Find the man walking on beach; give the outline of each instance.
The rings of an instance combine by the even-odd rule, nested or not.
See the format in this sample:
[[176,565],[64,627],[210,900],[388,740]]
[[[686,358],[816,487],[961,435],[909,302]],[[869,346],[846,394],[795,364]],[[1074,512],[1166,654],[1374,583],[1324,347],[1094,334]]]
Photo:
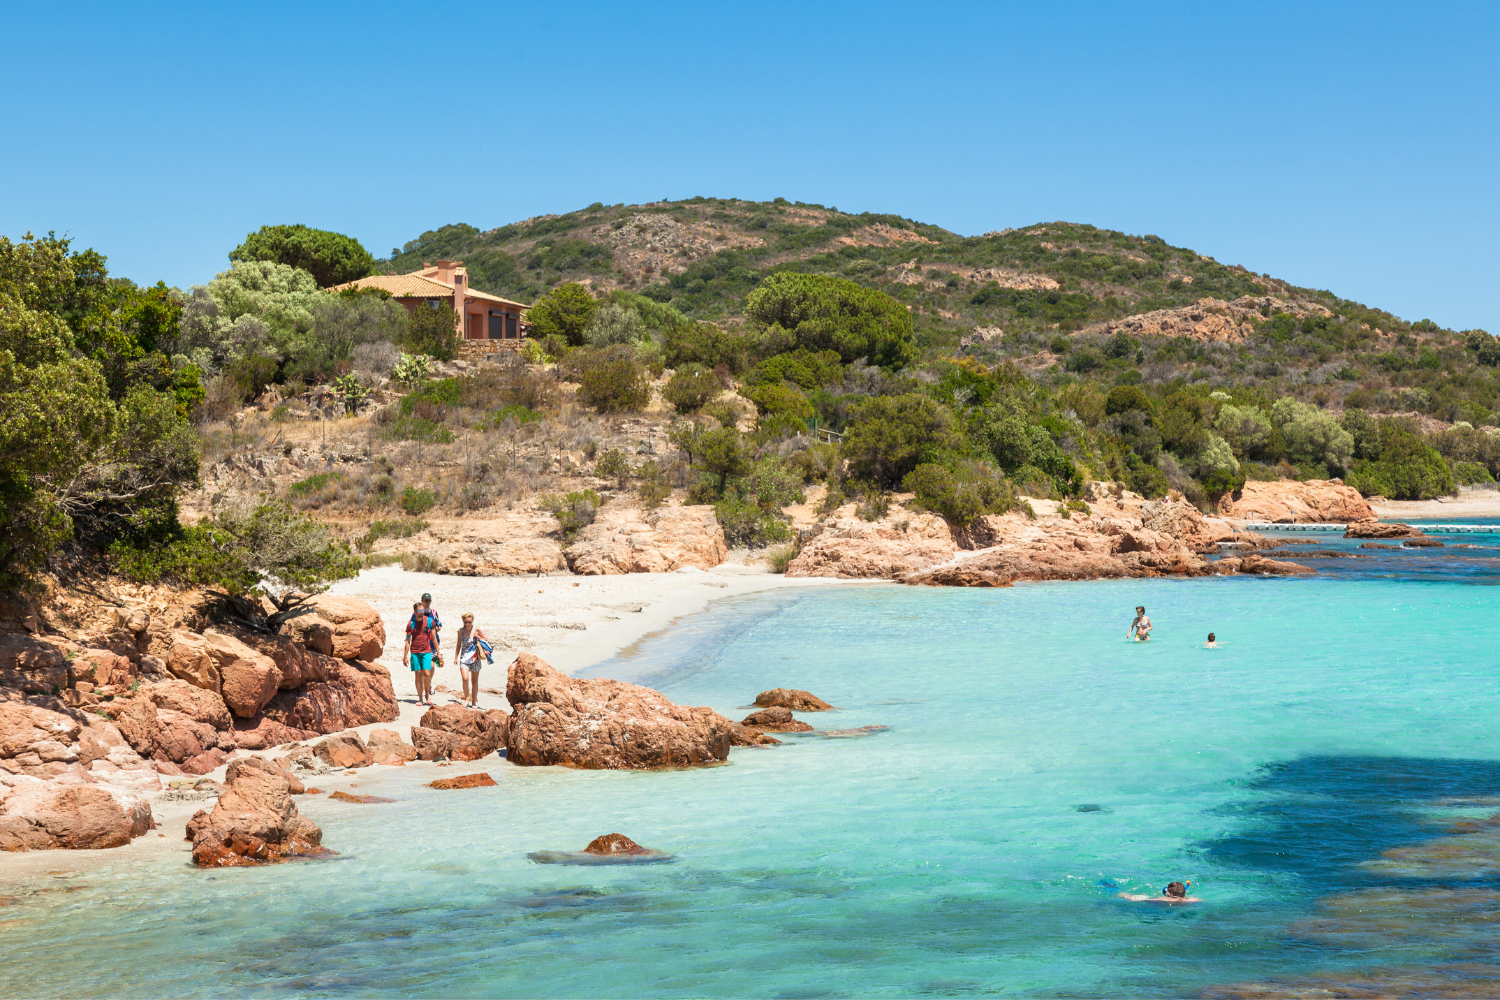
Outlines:
[[422,607],[429,620],[429,627],[433,635],[433,652],[435,665],[441,668],[443,660],[441,655],[440,634],[442,624],[435,610],[432,606],[432,594],[424,593],[421,598]]
[[431,706],[433,659],[436,644],[434,633],[430,625],[432,619],[422,604],[418,603],[413,605],[413,613],[406,626],[403,659],[409,663],[413,676],[419,705]]

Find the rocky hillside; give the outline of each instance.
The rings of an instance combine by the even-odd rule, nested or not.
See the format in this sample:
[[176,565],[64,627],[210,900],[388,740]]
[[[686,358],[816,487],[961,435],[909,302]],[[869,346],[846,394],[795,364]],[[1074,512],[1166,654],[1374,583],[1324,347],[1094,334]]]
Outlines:
[[969,237],[893,215],[857,214],[810,204],[697,198],[632,206],[595,206],[562,215],[543,216],[484,231],[459,223],[425,233],[378,266],[400,272],[437,258],[464,259],[478,288],[529,301],[564,281],[577,281],[600,293],[621,288],[669,304],[690,318],[732,325],[742,318],[746,296],[776,269],[841,276],[891,295],[910,309],[926,357],[964,353],[986,363],[1012,359],[1034,377],[1095,376],[1163,384],[1180,379],[1312,392],[1326,405],[1356,393],[1355,405],[1386,412],[1415,411],[1452,421],[1496,409],[1495,350],[1479,351],[1487,342],[1451,331],[1230,265],[1151,235],[1131,235],[1082,224],[1050,222]]

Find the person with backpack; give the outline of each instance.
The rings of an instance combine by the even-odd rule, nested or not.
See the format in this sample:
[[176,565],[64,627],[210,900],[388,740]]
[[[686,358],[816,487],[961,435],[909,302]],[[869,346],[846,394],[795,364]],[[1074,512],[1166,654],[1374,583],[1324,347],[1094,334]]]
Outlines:
[[431,624],[436,617],[428,614],[422,603],[416,603],[413,607],[413,614],[406,625],[403,657],[409,664],[412,671],[419,705],[431,707],[432,682],[436,649],[436,634]]
[[472,708],[478,708],[478,685],[481,667],[493,662],[492,647],[483,632],[475,627],[473,614],[467,613],[462,616],[463,626],[458,634],[455,650],[455,659],[459,666],[463,687],[463,702]]

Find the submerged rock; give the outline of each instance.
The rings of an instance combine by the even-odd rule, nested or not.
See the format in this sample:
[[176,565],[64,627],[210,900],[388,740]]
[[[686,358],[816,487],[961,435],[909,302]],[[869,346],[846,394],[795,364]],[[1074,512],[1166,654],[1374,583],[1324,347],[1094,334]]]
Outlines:
[[397,800],[372,795],[354,794],[339,791],[335,791],[329,795],[329,799],[359,804],[368,804],[389,803]]
[[890,731],[892,727],[884,725],[868,725],[854,728],[822,731],[815,733],[819,738],[828,739],[839,739],[860,738],[877,734],[881,732]]
[[506,696],[514,708],[507,741],[507,757],[511,762],[525,766],[557,765],[593,769],[636,769],[713,764],[727,759],[736,724],[708,708],[679,706],[652,689],[608,679],[575,679],[562,674],[532,654],[522,652],[510,666]]
[[776,706],[751,713],[740,723],[745,727],[763,733],[767,731],[784,732],[811,732],[813,727],[794,718],[790,709],[780,706]]
[[[808,712],[833,711],[835,707],[807,691],[798,689],[777,688],[762,692],[755,697],[754,705],[761,708],[783,708],[791,711]],[[745,724],[750,725],[748,719]]]
[[611,833],[594,839],[580,852],[563,852],[545,851],[533,852],[527,855],[530,860],[541,863],[585,865],[643,863],[653,863],[672,860],[671,854],[643,847],[621,833]]
[[437,789],[459,789],[479,787],[492,787],[498,784],[488,773],[482,772],[448,778],[438,779],[429,783],[429,787]]
[[1382,523],[1375,520],[1348,524],[1344,538],[1382,539],[1387,538],[1400,538],[1420,536],[1422,532],[1403,523]]

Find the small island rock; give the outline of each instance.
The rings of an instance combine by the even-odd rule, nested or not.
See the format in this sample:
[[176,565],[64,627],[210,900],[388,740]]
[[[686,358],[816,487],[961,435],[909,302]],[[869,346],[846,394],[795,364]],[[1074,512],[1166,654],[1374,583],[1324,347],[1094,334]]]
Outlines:
[[792,711],[807,712],[832,711],[836,708],[805,690],[795,689],[777,688],[759,693],[754,702],[755,706],[763,708],[781,707]]

